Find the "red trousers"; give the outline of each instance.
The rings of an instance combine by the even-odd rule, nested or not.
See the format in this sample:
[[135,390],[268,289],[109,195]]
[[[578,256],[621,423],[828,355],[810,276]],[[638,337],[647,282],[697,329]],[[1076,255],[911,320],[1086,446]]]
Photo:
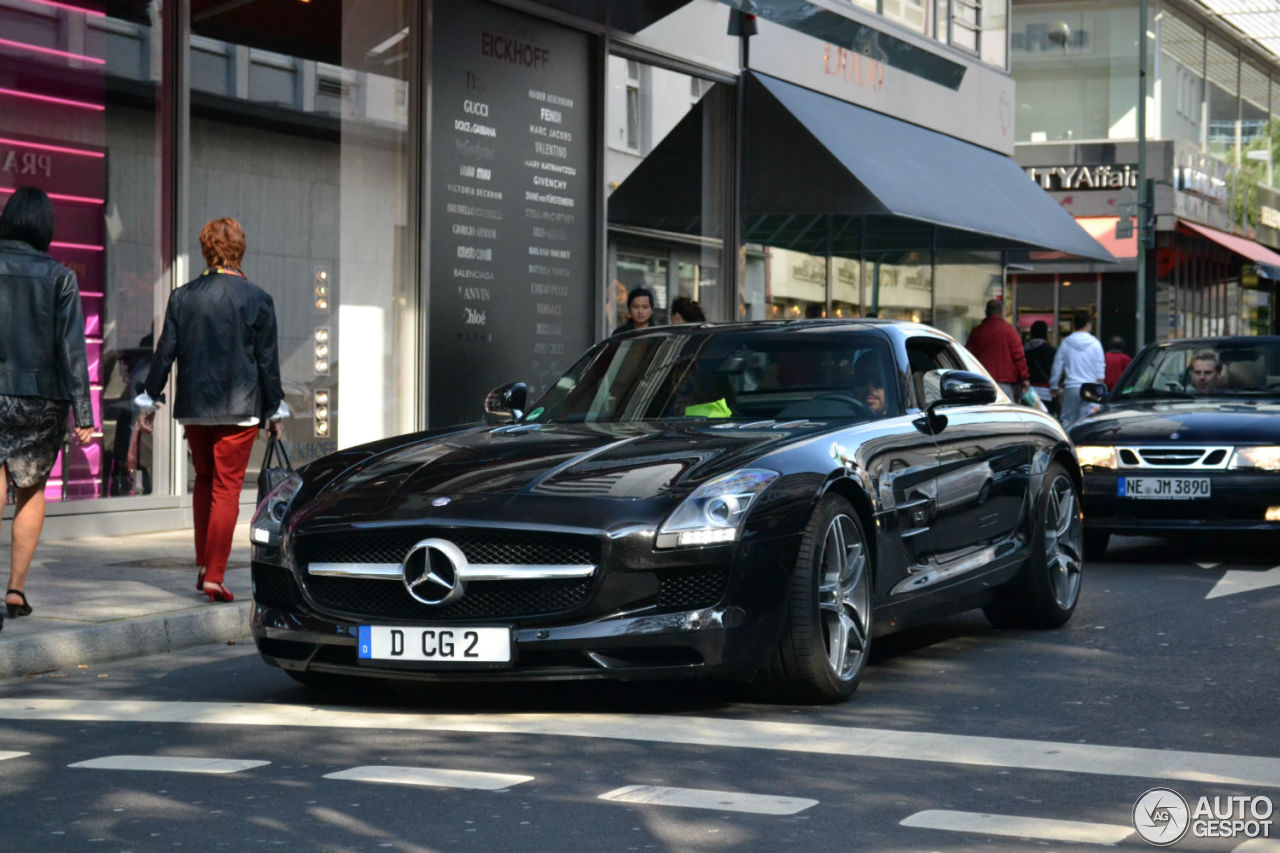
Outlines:
[[205,569],[207,582],[223,583],[238,514],[241,490],[252,449],[259,427],[227,425],[185,425],[185,432],[196,474],[193,499],[196,559],[197,565]]

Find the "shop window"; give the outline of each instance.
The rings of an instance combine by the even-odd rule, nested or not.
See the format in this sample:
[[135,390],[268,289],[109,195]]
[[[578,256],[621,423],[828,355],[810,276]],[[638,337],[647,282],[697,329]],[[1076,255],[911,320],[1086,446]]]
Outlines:
[[[424,36],[413,27],[418,17],[414,2],[369,6],[352,1],[300,5],[250,0],[226,4],[197,4],[192,13],[191,56],[204,56],[191,93],[190,233],[182,235],[193,278],[202,268],[197,232],[208,219],[232,215],[245,227],[248,249],[242,265],[247,277],[273,296],[278,324],[282,379],[292,418],[286,422],[286,442],[295,465],[341,448],[414,429],[418,402],[414,360],[402,357],[416,348],[415,269],[411,256],[415,241],[407,237],[414,174],[410,166],[412,55]],[[261,449],[254,453],[245,487],[252,491]],[[350,24],[354,10],[360,9],[359,26]]]
[[646,287],[654,295],[655,323],[667,322],[669,304],[677,295],[697,300],[709,320],[726,320],[728,308],[722,276],[724,223],[731,179],[733,87],[632,59],[614,56],[608,59],[605,103],[606,167],[609,279],[605,299],[609,307],[604,330],[609,333],[627,318],[626,296],[636,286]]
[[155,207],[162,167],[158,149],[163,127],[158,119],[167,76],[160,64],[161,4],[108,4],[106,13],[92,9],[103,4],[0,4],[0,31],[6,38],[0,65],[6,84],[0,95],[0,163],[31,165],[0,171],[0,205],[6,203],[16,185],[36,185],[50,195],[56,217],[51,255],[76,273],[83,311],[94,421],[101,428],[88,446],[67,445],[58,457],[45,494],[53,502],[170,492],[164,448],[171,432],[162,424],[154,433],[138,428],[131,403],[149,364],[153,338],[152,317],[154,301],[167,289],[160,258],[164,225]]

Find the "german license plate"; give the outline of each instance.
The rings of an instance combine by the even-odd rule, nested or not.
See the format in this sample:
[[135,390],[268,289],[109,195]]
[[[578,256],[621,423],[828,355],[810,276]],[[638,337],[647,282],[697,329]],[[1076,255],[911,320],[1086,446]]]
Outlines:
[[358,659],[374,661],[472,663],[506,663],[512,661],[512,630],[507,627],[425,626],[375,626],[363,625],[358,627]]
[[1209,498],[1211,494],[1210,478],[1199,477],[1118,477],[1117,492],[1119,497],[1146,499],[1176,500]]

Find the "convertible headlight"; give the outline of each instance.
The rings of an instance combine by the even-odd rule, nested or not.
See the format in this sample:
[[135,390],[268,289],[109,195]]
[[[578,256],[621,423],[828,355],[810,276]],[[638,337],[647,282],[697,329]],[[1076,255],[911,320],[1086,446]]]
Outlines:
[[1250,446],[1236,448],[1235,454],[1229,466],[1230,469],[1259,469],[1269,471],[1280,471],[1280,446]]
[[251,541],[256,545],[279,546],[281,526],[291,504],[303,484],[303,478],[295,471],[276,487],[268,493],[255,512],[251,525]]
[[1090,467],[1112,469],[1117,468],[1117,454],[1115,448],[1111,446],[1099,446],[1081,445],[1076,447],[1077,458],[1082,467]]
[[732,542],[737,538],[740,526],[753,502],[765,488],[779,476],[777,472],[765,469],[741,469],[712,479],[703,484],[683,501],[659,529],[656,543],[659,548]]

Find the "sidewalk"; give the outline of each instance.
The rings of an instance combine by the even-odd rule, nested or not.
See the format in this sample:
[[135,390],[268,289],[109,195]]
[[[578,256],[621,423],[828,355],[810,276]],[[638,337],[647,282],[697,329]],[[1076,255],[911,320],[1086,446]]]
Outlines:
[[[251,597],[248,522],[238,524],[225,584],[236,597],[235,602],[209,604],[206,595],[195,590],[194,548],[190,529],[169,532],[40,541],[27,579],[27,591],[33,614],[5,620],[0,635],[0,679],[179,649],[198,644],[248,638]],[[7,522],[0,534],[0,581],[7,578],[9,565],[9,531]]]

